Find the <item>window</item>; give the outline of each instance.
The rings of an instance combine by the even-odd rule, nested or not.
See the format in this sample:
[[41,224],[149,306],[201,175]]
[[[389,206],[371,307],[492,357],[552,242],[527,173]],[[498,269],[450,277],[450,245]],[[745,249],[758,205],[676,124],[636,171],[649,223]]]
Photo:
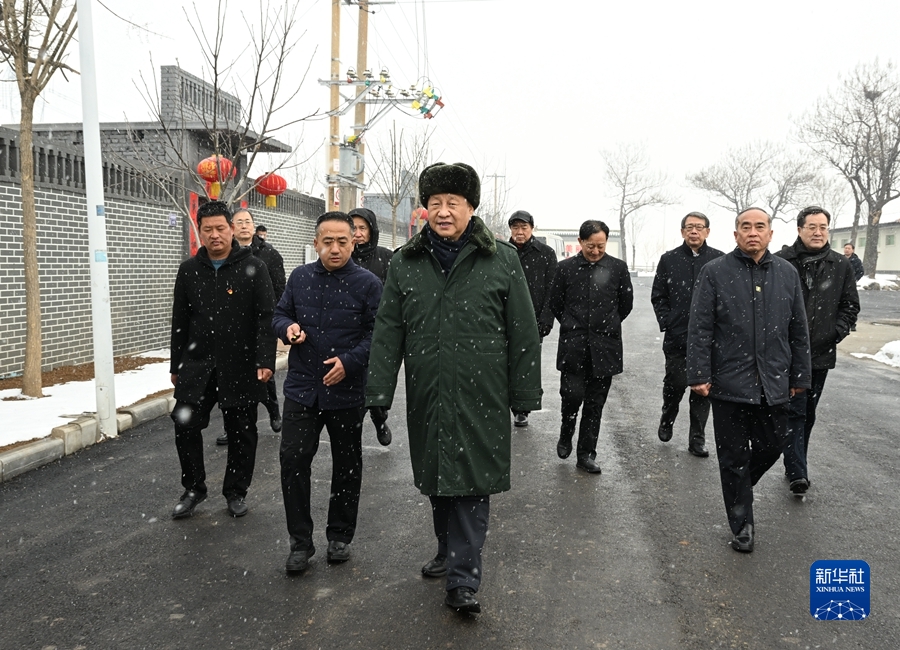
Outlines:
[[890,235],[886,235],[885,239],[885,243],[887,246],[891,246],[895,245],[895,236],[896,235],[892,234]]
[[845,246],[849,243],[849,239],[842,239],[841,242],[841,247]]
[[859,243],[858,245],[859,249],[865,249],[866,243],[866,239],[865,237],[861,237],[860,239],[859,237]]

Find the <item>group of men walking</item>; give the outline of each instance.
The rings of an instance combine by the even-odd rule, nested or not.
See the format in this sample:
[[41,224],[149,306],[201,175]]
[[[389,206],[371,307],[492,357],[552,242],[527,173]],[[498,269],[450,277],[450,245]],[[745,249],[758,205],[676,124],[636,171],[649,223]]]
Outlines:
[[[431,502],[437,553],[420,569],[425,577],[446,577],[446,604],[460,612],[477,612],[491,495],[510,490],[511,426],[527,427],[529,414],[541,408],[540,341],[560,322],[556,368],[560,371],[561,417],[557,453],[564,460],[575,450],[577,469],[600,475],[597,449],[602,413],[614,375],[623,372],[622,324],[634,307],[630,273],[623,262],[605,253],[610,230],[602,221],[586,220],[579,230],[580,253],[558,263],[554,251],[534,238],[532,214],[520,210],[510,216],[510,242],[498,241],[475,213],[480,200],[480,179],[470,165],[435,163],[419,176],[419,199],[429,214],[424,228],[393,253],[378,246],[378,225],[372,211],[328,212],[317,219],[314,244],[318,260],[295,268],[285,284],[282,256],[254,233],[251,213],[213,201],[200,207],[197,218],[202,248],[179,268],[173,303],[171,374],[177,402],[173,414],[184,491],[171,516],[186,518],[207,495],[201,434],[217,401],[223,412],[228,457],[223,491],[230,514],[243,517],[255,460],[257,402],[266,403],[273,431],[281,431],[281,480],[290,546],[286,572],[303,573],[315,551],[310,504],[311,466],[324,427],[331,441],[333,468],[326,532],[328,562],[347,562],[355,532],[362,477],[362,423],[368,409],[380,444],[389,445],[393,436],[387,422],[402,364],[405,374],[407,423],[413,482]],[[775,256],[768,252],[772,219],[756,208],[738,214],[735,230],[736,249],[727,255],[708,246],[709,219],[692,211],[681,222],[684,244],[660,258],[651,298],[664,339],[666,366],[658,438],[670,441],[683,392],[691,387],[688,451],[706,458],[705,425],[712,406],[724,500],[737,551],[753,550],[752,486],[783,452],[792,493],[803,494],[810,485],[805,453],[828,368],[834,367],[834,346],[853,326],[859,305],[850,262],[827,247],[828,212],[808,207],[798,219],[798,241]],[[281,412],[270,386],[277,338],[290,347]]]

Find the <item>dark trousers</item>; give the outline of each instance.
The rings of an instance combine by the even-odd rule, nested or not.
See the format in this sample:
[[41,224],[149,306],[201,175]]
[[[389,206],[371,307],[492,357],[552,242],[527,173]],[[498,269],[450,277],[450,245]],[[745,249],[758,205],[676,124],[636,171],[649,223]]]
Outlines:
[[596,448],[601,425],[602,413],[611,385],[612,376],[594,377],[589,356],[580,372],[562,371],[560,385],[562,420],[561,437],[566,436],[570,438],[574,433],[578,410],[583,406],[576,452],[578,459],[596,459]]
[[[686,373],[686,356],[682,354],[665,352],[666,371],[663,383],[663,402],[660,426],[672,427],[678,415],[680,403],[686,390],[688,389]],[[700,395],[694,391],[690,391],[689,400],[689,444],[702,447],[705,443],[705,428],[710,410],[709,399]]]
[[[181,401],[177,401],[171,416],[175,424],[175,440],[182,471],[182,484],[185,489],[207,493],[203,448],[202,431],[208,426],[210,413],[217,400],[217,377],[214,371],[199,404],[189,404]],[[226,499],[246,496],[253,476],[258,438],[256,401],[239,407],[222,408],[225,430],[229,432],[226,468],[222,492]]]
[[361,437],[364,408],[355,408],[323,411],[313,407],[306,407],[286,397],[284,403],[282,439],[280,448],[281,482],[288,529],[292,550],[312,548],[313,523],[310,508],[311,482],[311,465],[319,445],[319,437],[323,427],[327,429],[331,444],[333,465],[326,535],[329,541],[351,542],[355,533],[362,477],[362,448]]
[[737,534],[745,523],[753,524],[753,487],[772,465],[777,461],[785,445],[787,434],[787,410],[785,405],[769,405],[764,401],[759,405],[730,402],[711,398],[717,453],[724,500],[730,527],[733,533]]
[[432,506],[434,530],[438,541],[438,552],[448,557],[448,568],[446,590],[450,590],[462,586],[467,586],[477,592],[480,585],[482,574],[482,555],[488,529],[490,498],[488,494],[481,496],[429,496]]
[[790,399],[788,407],[788,441],[784,450],[784,466],[787,477],[791,480],[802,478],[809,479],[808,470],[807,453],[810,434],[816,420],[816,410],[828,373],[828,369],[812,370],[812,388],[799,393]]
[[263,406],[265,406],[270,418],[276,418],[280,416],[280,412],[277,393],[277,388],[275,378],[273,373],[272,377],[267,381],[266,386],[267,396]]

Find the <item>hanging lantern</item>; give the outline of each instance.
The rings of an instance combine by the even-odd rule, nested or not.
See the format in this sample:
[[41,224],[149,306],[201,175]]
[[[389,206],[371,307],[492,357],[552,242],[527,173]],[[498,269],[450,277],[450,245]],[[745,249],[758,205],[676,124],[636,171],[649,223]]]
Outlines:
[[287,183],[284,178],[272,172],[260,176],[256,181],[255,186],[256,191],[266,196],[265,202],[266,208],[274,208],[277,204],[277,196],[285,192],[287,188]]
[[197,174],[207,182],[206,190],[210,199],[218,199],[221,191],[221,183],[235,176],[237,171],[230,160],[222,156],[214,155],[201,161],[197,167]]

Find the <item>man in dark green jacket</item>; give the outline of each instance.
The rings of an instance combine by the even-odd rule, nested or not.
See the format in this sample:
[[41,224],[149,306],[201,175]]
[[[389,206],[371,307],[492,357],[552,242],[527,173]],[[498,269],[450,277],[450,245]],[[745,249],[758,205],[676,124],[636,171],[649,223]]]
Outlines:
[[482,550],[488,529],[489,495],[510,490],[511,429],[509,411],[533,411],[541,408],[540,368],[540,340],[525,278],[514,247],[498,241],[474,212],[479,203],[480,180],[469,165],[436,163],[423,170],[419,183],[421,203],[428,209],[428,224],[393,256],[375,323],[365,404],[374,411],[391,407],[401,362],[405,368],[409,445],[415,485],[431,499],[438,554],[421,569],[425,576],[447,576],[445,604],[461,612],[481,612],[475,596],[482,577]]

